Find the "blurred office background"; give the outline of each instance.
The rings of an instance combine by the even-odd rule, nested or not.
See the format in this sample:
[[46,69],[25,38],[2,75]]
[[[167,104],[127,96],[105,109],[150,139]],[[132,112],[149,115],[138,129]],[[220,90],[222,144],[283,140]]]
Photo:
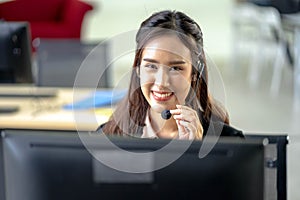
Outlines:
[[[285,54],[282,53],[282,49],[272,30],[268,28],[269,22],[258,21],[265,24],[260,32],[266,34],[261,38],[256,26],[252,24],[257,16],[250,14],[251,23],[241,12],[245,9],[238,6],[237,1],[231,0],[191,0],[187,1],[177,0],[128,0],[124,1],[114,0],[84,0],[94,6],[94,9],[86,14],[82,27],[81,40],[89,42],[107,39],[112,41],[111,54],[114,59],[113,70],[113,85],[118,85],[131,68],[134,45],[134,34],[142,21],[154,12],[164,9],[183,11],[197,21],[203,30],[205,49],[208,57],[217,66],[223,80],[225,91],[224,103],[229,113],[232,125],[250,133],[288,134],[290,139],[287,147],[288,189],[288,199],[293,200],[300,199],[300,194],[297,189],[300,184],[300,174],[298,170],[300,166],[297,155],[300,154],[300,112],[295,103],[294,94],[294,70]],[[286,44],[290,45],[290,53],[293,54],[294,37],[292,30],[284,30],[283,34],[286,40]],[[274,73],[276,62],[282,62],[279,76]],[[275,59],[281,56],[285,57],[285,61]],[[276,21],[276,15],[271,14],[271,19]],[[274,76],[280,77],[280,80],[276,79],[274,84]],[[269,17],[268,13],[261,18]]]
[[[110,38],[128,31],[136,30],[142,21],[152,13],[164,9],[169,9],[183,11],[196,20],[202,28],[206,53],[219,69],[224,82],[225,92],[225,103],[231,118],[231,123],[246,132],[279,134],[284,133],[288,134],[290,139],[287,149],[288,185],[288,199],[293,200],[300,199],[300,195],[296,187],[300,184],[300,178],[298,156],[300,152],[300,113],[295,106],[294,99],[294,77],[293,70],[287,57],[281,65],[280,80],[276,89],[271,90],[272,81],[274,74],[274,62],[281,55],[272,31],[268,26],[276,20],[276,16],[266,13],[262,18],[271,18],[264,26],[264,42],[259,37],[258,31],[249,25],[249,18],[242,20],[242,8],[238,7],[237,2],[232,0],[217,0],[203,1],[195,0],[183,1],[177,0],[169,1],[153,0],[155,1],[139,0],[122,1],[113,0],[109,1],[90,1],[97,5],[95,11],[88,13],[84,26],[83,40],[95,40],[103,38]],[[130,55],[122,55],[114,67],[114,74],[117,78],[130,69],[132,60]],[[290,48],[291,54],[293,53],[293,32],[290,30],[283,33]],[[236,23],[244,24],[248,29],[238,30]],[[114,44],[112,54],[118,54],[118,44]],[[260,55],[264,61],[260,63],[255,61]],[[263,42],[260,50],[256,49],[259,42]],[[260,16],[250,15],[253,21]],[[250,70],[257,70],[258,77]],[[252,66],[260,64],[258,69]],[[253,49],[257,51],[258,55],[253,53]],[[240,48],[236,49],[238,44]]]

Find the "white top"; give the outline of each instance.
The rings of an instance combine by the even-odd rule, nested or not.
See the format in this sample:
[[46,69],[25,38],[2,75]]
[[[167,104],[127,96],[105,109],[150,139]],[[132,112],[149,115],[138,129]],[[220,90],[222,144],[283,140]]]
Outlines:
[[149,115],[149,111],[147,111],[147,113],[145,121],[145,125],[143,129],[143,133],[141,137],[142,138],[149,138],[154,139],[158,138],[158,137],[152,127],[150,121]]

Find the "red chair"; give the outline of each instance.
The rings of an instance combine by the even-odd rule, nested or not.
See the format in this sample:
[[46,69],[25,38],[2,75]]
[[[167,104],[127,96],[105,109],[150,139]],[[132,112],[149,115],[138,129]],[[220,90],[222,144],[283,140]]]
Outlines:
[[39,0],[16,0],[0,3],[0,19],[7,21],[28,21],[30,25],[31,29],[31,36],[33,41],[36,38],[76,38],[80,39],[82,23],[85,15],[87,12],[93,9],[93,6],[85,2],[77,0],[45,0],[47,1]]

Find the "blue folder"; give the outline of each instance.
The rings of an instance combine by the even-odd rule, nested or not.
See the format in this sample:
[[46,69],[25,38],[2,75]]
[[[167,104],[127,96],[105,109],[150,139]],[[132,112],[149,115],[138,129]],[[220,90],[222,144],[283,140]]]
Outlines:
[[108,90],[104,90],[106,91],[97,91],[92,93],[87,97],[79,101],[64,105],[63,108],[66,109],[76,109],[78,110],[83,109],[87,109],[104,107],[112,105],[117,103],[122,99],[123,99],[127,91],[122,90],[118,91]]

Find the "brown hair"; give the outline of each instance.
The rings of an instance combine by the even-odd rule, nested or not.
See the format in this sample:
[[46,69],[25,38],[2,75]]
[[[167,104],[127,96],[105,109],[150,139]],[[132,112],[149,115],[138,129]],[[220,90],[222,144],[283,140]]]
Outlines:
[[192,60],[192,64],[193,68],[192,73],[192,79],[190,91],[186,99],[187,104],[194,109],[199,111],[199,101],[203,110],[202,123],[209,123],[211,117],[229,124],[229,119],[226,110],[211,97],[209,93],[207,84],[208,78],[207,64],[203,48],[203,37],[202,32],[198,24],[193,20],[182,12],[168,10],[155,13],[143,22],[142,23],[136,35],[136,41],[137,45],[135,55],[128,93],[127,95],[117,107],[110,119],[101,130],[106,134],[133,135],[139,133],[141,128],[143,128],[147,112],[149,105],[142,93],[140,86],[140,80],[138,76],[136,68],[140,66],[143,49],[149,40],[162,34],[175,33],[185,46],[190,49]]

